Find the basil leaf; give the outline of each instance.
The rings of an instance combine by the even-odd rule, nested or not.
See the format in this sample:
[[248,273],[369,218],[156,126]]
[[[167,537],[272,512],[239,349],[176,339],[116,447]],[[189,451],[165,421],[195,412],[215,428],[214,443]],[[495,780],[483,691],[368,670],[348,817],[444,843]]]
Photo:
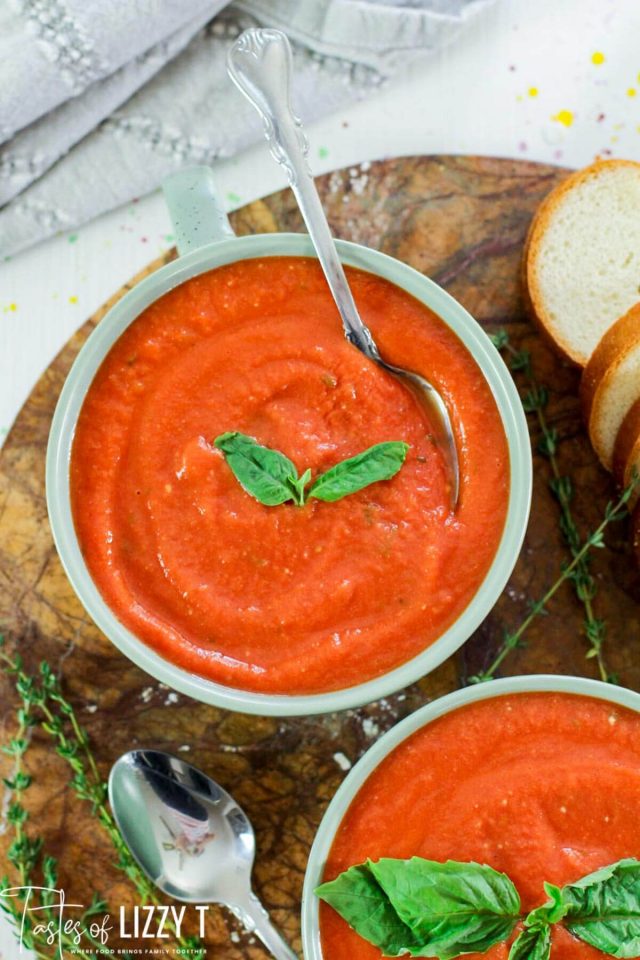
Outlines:
[[531,927],[543,924],[553,924],[559,922],[566,915],[568,907],[564,903],[562,891],[557,886],[544,882],[544,889],[550,898],[546,903],[530,912],[524,921],[526,926]]
[[330,905],[362,937],[381,950],[384,956],[395,957],[407,952],[414,953],[421,945],[410,929],[401,921],[386,895],[372,874],[369,864],[364,863],[350,868],[341,874],[335,880],[324,883],[315,889],[316,895]]
[[551,949],[551,927],[547,924],[543,924],[524,929],[513,943],[510,949],[508,960],[549,960]]
[[584,877],[576,883],[562,888],[562,898],[566,909],[565,918],[566,926],[575,936],[603,952],[619,958],[632,958],[640,956],[640,861],[633,859],[624,859]]
[[260,445],[255,439],[238,432],[227,432],[214,439],[214,445],[222,451],[229,466],[245,491],[263,504],[273,506],[292,500],[299,504],[305,501],[298,487],[299,482],[297,471],[293,463],[282,453]]
[[388,897],[399,917],[414,933],[423,944],[416,956],[436,957],[444,960],[468,953],[483,952],[493,945],[508,938],[519,919],[520,899],[515,887],[508,877],[485,865],[449,861],[443,864],[416,857],[409,860],[382,859],[369,865],[374,876]]
[[303,506],[305,502],[305,494],[304,489],[311,477],[311,470],[308,468],[298,480],[292,481],[292,486],[294,490],[296,503],[300,506]]
[[307,495],[328,502],[336,501],[373,483],[393,477],[400,469],[405,460],[409,445],[400,441],[390,441],[377,444],[369,448],[362,453],[340,462],[316,479]]

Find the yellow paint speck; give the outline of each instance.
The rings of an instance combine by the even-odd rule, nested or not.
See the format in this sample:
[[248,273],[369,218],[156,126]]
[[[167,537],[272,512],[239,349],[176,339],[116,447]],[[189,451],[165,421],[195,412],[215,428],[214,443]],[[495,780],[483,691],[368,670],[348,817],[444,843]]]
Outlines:
[[529,88],[528,93],[529,97],[533,98],[537,97],[539,92],[537,87],[533,86]]
[[517,95],[516,98],[517,102],[522,102],[523,100],[523,99],[522,95]]
[[79,301],[78,300],[77,296],[73,295],[69,297],[69,303],[71,304],[75,304]]
[[17,309],[17,304],[13,302],[11,304],[10,302],[9,309],[10,311],[15,312]]
[[598,66],[603,64],[605,61],[605,56],[602,52],[596,51],[591,55],[591,61],[593,64]]
[[574,119],[574,115],[572,111],[564,109],[552,116],[552,120],[560,123],[566,127],[570,127],[573,123]]
[[637,95],[637,91],[635,87],[630,87],[627,91],[627,96],[630,97],[634,97]]

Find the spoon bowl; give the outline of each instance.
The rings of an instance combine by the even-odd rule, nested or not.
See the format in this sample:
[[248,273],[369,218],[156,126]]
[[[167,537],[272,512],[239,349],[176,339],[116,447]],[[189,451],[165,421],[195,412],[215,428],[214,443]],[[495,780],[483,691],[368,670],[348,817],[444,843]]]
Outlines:
[[255,838],[253,828],[247,816],[229,793],[201,771],[180,759],[157,750],[135,750],[121,756],[112,768],[109,780],[109,797],[116,821],[125,842],[141,869],[162,892],[175,899],[189,903],[219,903],[227,906],[248,930],[255,933],[278,960],[295,960],[295,955],[272,925],[266,912],[251,888],[251,875],[255,854]]

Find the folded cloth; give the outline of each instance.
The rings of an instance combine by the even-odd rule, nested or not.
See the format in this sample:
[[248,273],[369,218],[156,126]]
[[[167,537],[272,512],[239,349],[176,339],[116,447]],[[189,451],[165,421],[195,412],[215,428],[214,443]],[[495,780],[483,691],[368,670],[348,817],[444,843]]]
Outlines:
[[154,190],[167,174],[186,164],[214,162],[217,158],[230,156],[258,141],[263,134],[256,114],[230,83],[226,74],[226,50],[243,29],[258,24],[278,27],[286,31],[295,45],[295,107],[307,122],[377,89],[419,56],[449,43],[472,17],[495,0],[238,0],[230,5],[227,0],[117,0],[0,0],[0,255],[12,254],[58,231],[76,227],[97,215]]

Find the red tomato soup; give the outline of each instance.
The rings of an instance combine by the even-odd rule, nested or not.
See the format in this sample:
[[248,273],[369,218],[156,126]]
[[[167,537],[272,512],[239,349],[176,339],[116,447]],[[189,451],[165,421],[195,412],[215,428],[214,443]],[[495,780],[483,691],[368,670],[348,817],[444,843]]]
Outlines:
[[[227,685],[265,693],[308,694],[347,687],[377,677],[413,657],[438,638],[469,604],[491,565],[503,531],[509,488],[508,448],[497,406],[483,375],[464,346],[429,309],[391,283],[362,271],[348,270],[354,296],[385,357],[402,366],[418,370],[438,385],[453,412],[462,462],[462,495],[457,513],[450,512],[445,469],[424,410],[407,389],[348,343],[318,263],[310,259],[281,257],[240,261],[187,281],[152,304],[117,340],[91,384],[78,420],[70,467],[73,512],[78,537],[88,568],[103,597],[122,623],[163,657],[188,670]],[[406,463],[396,476],[331,504],[309,499],[304,507],[262,505],[243,490],[212,440],[225,431],[239,431],[287,454],[301,473],[309,466],[315,475],[381,441],[401,440],[411,444]]]
[[[326,867],[325,880],[331,880],[348,867],[369,859],[422,857],[438,861],[454,860],[485,863],[510,875],[520,894],[524,912],[546,902],[544,881],[562,886],[627,856],[640,858],[640,715],[601,700],[564,694],[544,693],[504,696],[469,705],[436,720],[398,746],[369,777],[353,801],[338,830]],[[360,937],[324,902],[320,912],[324,960],[376,960],[382,953]],[[552,957],[558,960],[592,960],[603,955],[557,926],[553,933]],[[506,960],[509,945],[500,943],[481,955],[486,960]]]

